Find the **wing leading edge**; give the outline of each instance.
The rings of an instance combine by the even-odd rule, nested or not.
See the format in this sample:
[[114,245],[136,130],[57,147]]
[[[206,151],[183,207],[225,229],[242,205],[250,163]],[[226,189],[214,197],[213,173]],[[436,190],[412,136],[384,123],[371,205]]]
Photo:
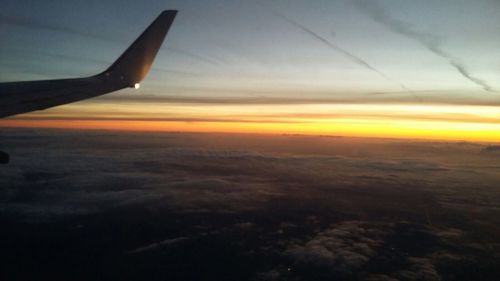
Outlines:
[[98,75],[82,78],[17,82],[0,83],[0,118],[52,107],[98,96],[129,87],[133,87],[146,76],[161,45],[177,13],[175,10],[169,10],[161,13],[150,25],[108,69]]

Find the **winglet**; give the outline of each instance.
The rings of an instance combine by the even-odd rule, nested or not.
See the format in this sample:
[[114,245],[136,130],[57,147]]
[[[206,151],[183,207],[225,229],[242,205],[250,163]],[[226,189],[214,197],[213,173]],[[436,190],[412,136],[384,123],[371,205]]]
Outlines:
[[99,75],[104,75],[114,80],[119,80],[122,85],[126,87],[133,87],[143,79],[147,74],[160,47],[177,13],[177,10],[166,10],[161,13],[150,25],[129,47],[107,70]]

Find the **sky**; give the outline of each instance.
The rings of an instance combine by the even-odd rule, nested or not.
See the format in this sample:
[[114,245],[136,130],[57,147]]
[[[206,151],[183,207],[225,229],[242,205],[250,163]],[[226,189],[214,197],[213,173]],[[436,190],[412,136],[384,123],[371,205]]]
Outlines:
[[43,127],[130,130],[277,133],[412,138],[500,142],[500,12],[500,2],[496,0],[397,1],[393,0],[243,1],[27,1],[3,0],[0,15],[0,82],[78,77],[97,74],[111,64],[163,9],[177,9],[179,13],[158,55],[151,71],[139,90],[127,89],[98,98],[14,117],[0,121],[2,127]]

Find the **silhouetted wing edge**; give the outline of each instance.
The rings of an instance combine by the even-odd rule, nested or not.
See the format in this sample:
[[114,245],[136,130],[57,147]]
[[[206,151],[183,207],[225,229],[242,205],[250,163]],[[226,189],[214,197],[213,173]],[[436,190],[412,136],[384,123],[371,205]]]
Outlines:
[[0,118],[9,116],[48,108],[94,97],[129,87],[133,87],[146,76],[163,41],[177,13],[175,10],[168,10],[161,13],[150,25],[107,70],[97,75],[84,78],[15,82],[0,83]]

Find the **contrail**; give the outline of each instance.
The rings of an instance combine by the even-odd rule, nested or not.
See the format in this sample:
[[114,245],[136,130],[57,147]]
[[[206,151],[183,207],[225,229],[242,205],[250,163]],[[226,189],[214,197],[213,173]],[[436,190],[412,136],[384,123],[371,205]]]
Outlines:
[[432,49],[434,53],[441,55],[444,58],[448,59],[448,61],[462,76],[483,88],[483,90],[490,92],[499,93],[499,92],[494,89],[487,83],[483,80],[476,77],[472,76],[465,66],[442,50],[438,48],[434,48],[428,47],[430,50]]
[[500,91],[495,90],[486,82],[472,75],[465,65],[456,58],[442,49],[441,50],[439,40],[435,35],[415,30],[407,23],[391,17],[379,6],[374,1],[358,0],[352,0],[356,7],[375,21],[385,26],[394,32],[415,40],[426,47],[430,51],[436,55],[446,60],[461,76],[482,88],[484,91],[498,93]]
[[272,12],[277,16],[281,18],[285,21],[293,25],[331,48],[347,57],[351,60],[359,65],[376,73],[383,78],[388,81],[392,83],[396,83],[400,88],[410,93],[417,99],[419,99],[410,89],[401,83],[389,77],[385,74],[373,66],[365,60],[359,57],[345,49],[333,43],[326,39],[307,27],[299,23],[292,20],[285,16],[275,12]]

